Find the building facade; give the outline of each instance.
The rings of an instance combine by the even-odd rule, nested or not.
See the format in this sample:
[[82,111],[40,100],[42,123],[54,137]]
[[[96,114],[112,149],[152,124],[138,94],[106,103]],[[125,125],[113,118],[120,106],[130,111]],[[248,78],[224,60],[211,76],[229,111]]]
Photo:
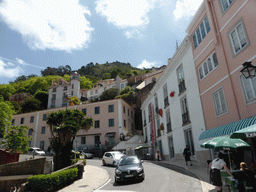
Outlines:
[[[85,104],[81,105],[69,106],[68,109],[76,109],[80,110],[88,117],[92,117],[94,120],[94,125],[88,131],[80,130],[77,134],[75,146],[89,149],[95,147],[104,146],[112,147],[117,144],[120,140],[120,135],[122,134],[126,135],[134,130],[134,109],[122,99],[116,99],[107,101]],[[29,142],[29,146],[38,147],[46,151],[50,146],[51,137],[50,130],[46,123],[47,121],[47,114],[61,110],[66,110],[66,107],[62,107],[57,109],[56,108],[44,110],[36,112],[27,113],[15,115],[13,116],[12,125],[17,126],[25,125],[29,127],[28,133],[27,134],[32,137],[32,141]]]
[[151,153],[153,156],[158,149],[165,160],[169,160],[173,158],[181,158],[184,149],[186,145],[189,145],[192,151],[193,156],[196,158],[197,153],[201,150],[198,140],[199,136],[205,129],[203,116],[196,75],[193,59],[193,55],[191,43],[188,37],[186,37],[174,55],[173,58],[168,60],[168,64],[162,75],[156,83],[141,106],[142,113],[144,138],[146,143],[151,147]]
[[241,1],[235,0],[218,0],[214,1],[210,0],[204,0],[187,29],[187,32],[193,44],[192,48],[197,77],[202,104],[206,127],[206,131],[199,138],[202,142],[210,138],[222,135],[226,135],[255,123],[256,121],[252,119],[256,114],[256,76],[252,79],[246,79],[240,71],[246,61],[252,62],[252,65],[256,66],[256,43],[255,39],[256,33],[256,25],[251,24],[256,22],[255,12],[256,2],[248,0]]

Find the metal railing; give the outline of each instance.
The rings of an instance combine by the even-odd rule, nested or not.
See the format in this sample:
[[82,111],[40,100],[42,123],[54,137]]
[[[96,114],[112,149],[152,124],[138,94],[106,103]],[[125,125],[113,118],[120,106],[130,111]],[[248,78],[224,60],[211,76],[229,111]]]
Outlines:
[[182,113],[182,118],[183,124],[185,124],[189,122],[190,122],[189,113],[188,111],[186,112],[183,114]]
[[172,131],[171,122],[167,123],[167,132],[171,132]]
[[168,97],[167,96],[164,100],[164,105],[165,107],[169,105]]
[[185,80],[183,80],[179,83],[178,87],[179,85],[179,91],[180,93],[186,89],[185,86]]

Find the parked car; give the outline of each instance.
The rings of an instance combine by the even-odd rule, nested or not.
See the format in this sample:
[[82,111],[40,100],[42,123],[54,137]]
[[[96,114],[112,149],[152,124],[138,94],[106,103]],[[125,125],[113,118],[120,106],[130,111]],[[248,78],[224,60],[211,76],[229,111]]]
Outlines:
[[139,160],[137,156],[125,156],[121,158],[119,163],[116,169],[115,170],[115,182],[117,183],[121,181],[130,180],[134,179],[135,180],[139,180],[143,181],[145,178],[144,169],[142,165],[143,161],[144,160]]
[[80,152],[80,154],[84,155],[84,158],[87,159],[91,159],[95,156],[91,153],[86,152],[82,151],[78,151]]
[[103,165],[110,165],[117,166],[117,163],[118,165],[120,158],[121,160],[121,157],[125,156],[125,155],[118,151],[109,151],[111,152],[106,152],[104,153],[102,161]]
[[45,151],[44,151],[41,149],[37,147],[30,147],[27,154],[31,155],[35,154],[33,155],[45,156]]

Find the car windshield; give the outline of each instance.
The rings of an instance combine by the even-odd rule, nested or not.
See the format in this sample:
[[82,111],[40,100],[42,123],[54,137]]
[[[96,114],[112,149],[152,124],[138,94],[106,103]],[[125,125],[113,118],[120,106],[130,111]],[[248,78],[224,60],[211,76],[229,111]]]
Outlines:
[[37,151],[43,151],[40,149],[34,149]]
[[112,155],[116,158],[122,158],[120,157],[125,156],[121,153],[113,153]]
[[123,157],[120,162],[119,165],[119,166],[130,165],[135,164],[139,164],[140,162],[140,160],[138,158],[134,157]]

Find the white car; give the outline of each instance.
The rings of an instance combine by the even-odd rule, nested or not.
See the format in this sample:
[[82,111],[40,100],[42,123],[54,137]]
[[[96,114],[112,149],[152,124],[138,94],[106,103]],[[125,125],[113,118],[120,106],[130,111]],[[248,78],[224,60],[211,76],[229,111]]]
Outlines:
[[84,155],[84,159],[91,159],[95,156],[91,153],[83,152],[84,151],[80,151],[79,150],[80,154]]
[[124,154],[118,151],[109,151],[111,152],[106,152],[104,153],[102,161],[103,165],[110,165],[117,166],[121,158],[121,157],[125,156]]
[[30,155],[32,155],[35,154],[33,155],[45,156],[45,151],[44,151],[41,149],[37,147],[30,147],[28,151],[29,156]]

